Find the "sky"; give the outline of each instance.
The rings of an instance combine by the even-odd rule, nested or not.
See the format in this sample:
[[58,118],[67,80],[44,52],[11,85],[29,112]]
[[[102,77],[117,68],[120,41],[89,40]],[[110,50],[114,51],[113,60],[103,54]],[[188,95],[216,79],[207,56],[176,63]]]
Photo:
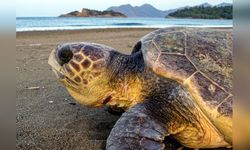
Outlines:
[[76,10],[81,10],[82,8],[86,8],[98,10],[104,10],[111,6],[118,6],[124,4],[130,4],[133,6],[139,6],[143,4],[147,3],[152,5],[158,9],[162,10],[166,10],[180,7],[189,5],[190,6],[198,5],[205,2],[215,5],[223,2],[232,3],[233,0],[16,0],[16,16],[18,17],[51,16],[60,16],[58,15],[63,14]]

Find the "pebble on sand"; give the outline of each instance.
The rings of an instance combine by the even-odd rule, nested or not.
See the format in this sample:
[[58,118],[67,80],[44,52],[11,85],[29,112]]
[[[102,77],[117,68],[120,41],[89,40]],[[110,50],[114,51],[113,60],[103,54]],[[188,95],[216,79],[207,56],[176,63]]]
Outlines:
[[37,86],[38,87],[27,87],[28,90],[37,90],[41,88]]

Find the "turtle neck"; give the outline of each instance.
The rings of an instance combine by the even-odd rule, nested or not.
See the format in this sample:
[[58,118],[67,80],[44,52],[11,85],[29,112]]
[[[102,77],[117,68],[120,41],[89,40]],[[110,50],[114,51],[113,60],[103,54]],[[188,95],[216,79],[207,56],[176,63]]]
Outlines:
[[123,54],[116,51],[111,51],[110,53],[110,57],[108,65],[108,69],[110,72],[110,76],[112,79],[117,78],[123,78],[126,76],[133,76],[144,71],[145,67],[144,61],[143,60],[143,56],[141,51],[139,51],[133,54],[129,55]]

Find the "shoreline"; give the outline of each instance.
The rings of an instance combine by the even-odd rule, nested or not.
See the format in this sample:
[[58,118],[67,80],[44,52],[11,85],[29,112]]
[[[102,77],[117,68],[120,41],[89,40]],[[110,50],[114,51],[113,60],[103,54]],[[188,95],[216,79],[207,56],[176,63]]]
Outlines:
[[81,31],[85,30],[83,31],[92,30],[90,31],[99,30],[108,30],[123,29],[127,30],[129,29],[134,30],[147,29],[151,30],[149,29],[156,29],[172,27],[191,27],[204,28],[221,29],[231,29],[233,28],[233,24],[232,26],[160,26],[156,27],[158,26],[152,27],[111,27],[95,28],[90,28],[74,29],[53,29],[49,30],[51,29],[39,30],[40,29],[36,30],[37,29],[33,30],[22,30],[24,31],[19,30],[19,32],[16,28],[16,33],[31,32],[62,32],[67,31],[65,32],[70,31]]
[[70,34],[70,37],[73,33],[74,34],[80,35],[86,33],[84,34],[101,33],[105,33],[105,32],[109,33],[111,32],[112,34],[116,32],[122,32],[122,33],[127,31],[132,32],[134,32],[139,31],[137,32],[151,31],[159,29],[160,28],[101,28],[99,29],[85,29],[67,30],[51,30],[33,31],[16,31],[16,36],[28,35],[33,36],[44,36],[49,34],[54,35],[66,35]]
[[40,30],[24,31],[16,31],[16,33],[32,32],[36,33],[34,32],[75,32],[79,31],[79,32],[83,31],[90,32],[95,31],[110,30],[145,30],[143,29],[147,30],[151,30],[158,29],[160,28],[143,28],[137,27],[139,28],[98,28],[82,29],[71,29],[55,30]]

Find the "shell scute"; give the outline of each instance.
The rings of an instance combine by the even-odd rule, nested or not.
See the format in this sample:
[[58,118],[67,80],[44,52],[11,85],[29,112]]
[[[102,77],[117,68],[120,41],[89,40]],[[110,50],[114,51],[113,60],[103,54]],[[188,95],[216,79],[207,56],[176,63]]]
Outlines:
[[159,62],[158,63],[162,65],[162,67],[161,69],[165,72],[169,73],[169,77],[175,79],[182,81],[183,81],[190,76],[195,72],[196,72],[196,69],[192,64],[186,57],[186,56],[181,55],[167,54],[161,54],[159,58]]
[[202,98],[205,104],[212,109],[214,109],[224,100],[228,97],[228,93],[227,93],[219,87],[213,83],[207,78],[202,75],[202,74],[198,72],[193,76],[190,79],[195,87],[199,94]]
[[162,52],[172,53],[185,54],[186,39],[186,35],[182,32],[169,32],[171,33],[161,34],[157,35],[153,40],[156,45],[160,50]]
[[233,104],[233,98],[232,96],[228,98],[223,102],[221,104],[218,108],[218,111],[220,115],[218,117],[222,116],[231,117],[233,116],[233,108],[229,106],[232,106]]

